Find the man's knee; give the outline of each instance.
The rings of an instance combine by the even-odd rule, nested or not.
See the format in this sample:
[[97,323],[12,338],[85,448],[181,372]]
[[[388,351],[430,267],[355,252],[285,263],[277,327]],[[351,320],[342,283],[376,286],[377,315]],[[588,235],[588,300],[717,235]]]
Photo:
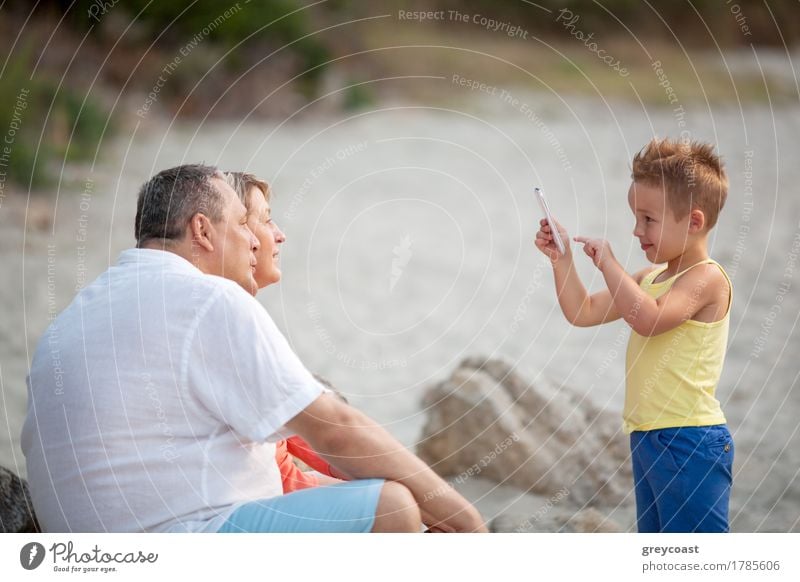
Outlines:
[[372,532],[419,532],[421,527],[421,514],[417,503],[408,488],[398,482],[388,481],[383,485],[376,511],[375,522]]

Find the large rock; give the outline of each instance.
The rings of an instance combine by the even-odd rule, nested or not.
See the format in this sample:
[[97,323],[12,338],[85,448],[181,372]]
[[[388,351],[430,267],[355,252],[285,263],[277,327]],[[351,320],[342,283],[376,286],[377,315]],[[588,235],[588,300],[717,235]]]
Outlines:
[[26,483],[14,473],[0,466],[0,533],[31,532],[39,532],[39,527],[33,512],[33,507]]
[[615,504],[633,499],[628,439],[621,433],[619,416],[599,409],[583,394],[543,381],[534,386],[515,372],[511,365],[498,360],[466,358],[448,379],[432,387],[425,395],[424,404],[428,415],[417,453],[440,474],[459,482],[477,475],[542,495],[568,498],[570,504],[579,506]]
[[623,531],[622,527],[615,521],[609,518],[596,509],[590,507],[576,512],[568,510],[543,511],[526,518],[504,515],[495,518],[490,524],[489,528],[492,533],[617,533]]

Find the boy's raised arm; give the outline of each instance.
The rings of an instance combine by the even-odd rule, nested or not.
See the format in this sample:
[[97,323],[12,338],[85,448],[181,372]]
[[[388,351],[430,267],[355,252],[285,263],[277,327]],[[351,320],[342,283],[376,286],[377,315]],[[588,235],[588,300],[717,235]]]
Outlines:
[[556,248],[546,220],[542,219],[536,241],[537,248],[550,258],[553,266],[556,291],[560,306],[566,318],[571,324],[581,327],[593,326],[619,319],[620,315],[616,308],[613,298],[608,290],[589,295],[580,278],[575,268],[569,242],[569,237],[566,231],[560,224],[556,223],[567,251],[563,256]]
[[704,307],[713,302],[719,291],[719,284],[708,285],[709,276],[714,279],[719,271],[714,266],[702,265],[692,269],[679,279],[668,292],[656,299],[647,294],[639,285],[641,278],[648,270],[642,271],[634,277],[628,275],[612,253],[609,243],[602,239],[593,239],[576,236],[575,240],[583,244],[586,253],[602,273],[612,297],[616,309],[636,333],[645,336],[655,336],[670,330],[690,319]]

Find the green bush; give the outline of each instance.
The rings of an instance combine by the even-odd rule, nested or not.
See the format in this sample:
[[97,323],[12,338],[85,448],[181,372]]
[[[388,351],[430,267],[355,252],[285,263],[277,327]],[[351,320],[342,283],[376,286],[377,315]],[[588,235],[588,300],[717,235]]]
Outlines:
[[351,83],[346,89],[344,93],[343,106],[346,111],[355,111],[367,108],[375,103],[375,98],[368,84],[356,84],[353,80]]
[[[213,0],[195,0],[187,10],[187,3],[148,0],[125,0],[110,6],[108,11],[123,10],[128,18],[137,22],[151,39],[161,35],[159,42],[163,46],[182,46],[206,28],[210,30],[208,40],[229,49],[255,32],[252,41],[274,47],[293,43],[286,50],[297,56],[301,70],[310,70],[303,82],[314,84],[319,80],[323,67],[319,66],[328,60],[329,54],[324,45],[313,36],[299,40],[312,31],[308,18],[309,9],[296,11],[301,5],[290,0],[259,0],[224,2]],[[86,28],[101,22],[107,15],[97,13],[97,0],[77,0],[70,11],[72,22]],[[95,17],[90,17],[90,10],[94,5]],[[228,16],[223,21],[218,19],[227,12]]]
[[0,80],[0,130],[3,141],[10,149],[7,159],[7,167],[2,168],[8,181],[25,188],[38,188],[48,185],[63,162],[82,161],[93,159],[105,133],[111,133],[114,129],[105,110],[90,96],[86,97],[74,89],[65,85],[59,87],[50,81],[30,76],[31,64],[31,50],[24,49],[11,55],[5,72]]

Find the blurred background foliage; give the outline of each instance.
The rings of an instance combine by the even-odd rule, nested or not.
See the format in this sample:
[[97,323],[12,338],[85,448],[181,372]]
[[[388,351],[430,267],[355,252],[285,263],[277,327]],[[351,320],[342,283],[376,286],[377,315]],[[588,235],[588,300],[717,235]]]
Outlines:
[[[474,47],[535,69],[558,90],[582,90],[582,76],[592,75],[592,90],[629,90],[569,35],[555,17],[564,8],[580,16],[579,29],[593,32],[596,38],[650,76],[649,62],[642,61],[638,42],[661,43],[677,53],[692,50],[725,51],[757,46],[784,48],[800,39],[800,3],[796,0],[673,0],[655,3],[638,0],[538,0],[385,0],[381,2],[334,0],[306,4],[295,0],[198,0],[182,2],[151,0],[8,0],[0,5],[0,132],[5,133],[12,119],[16,97],[23,87],[31,93],[6,171],[9,181],[24,187],[43,187],[68,162],[94,161],[103,139],[119,128],[151,119],[151,115],[192,118],[284,117],[325,93],[337,94],[326,107],[351,110],[368,107],[381,97],[368,81],[383,76],[480,67],[488,80],[496,82],[526,82],[502,77],[490,64],[458,51],[392,52],[384,47],[415,43]],[[571,58],[567,60],[531,45],[511,42],[505,35],[447,21],[410,24],[397,19],[398,10],[418,11],[451,10],[480,15],[517,25]],[[713,70],[705,75],[712,98],[722,98],[731,91],[723,85],[715,94]],[[744,98],[765,98],[760,85],[748,94],[749,83],[741,83]],[[406,98],[434,98],[429,94],[415,94],[411,83]],[[685,80],[675,67],[671,80],[679,87]],[[744,22],[750,34],[741,33]]]
[[30,76],[33,61],[31,49],[28,45],[6,61],[0,85],[0,127],[5,132],[4,142],[12,141],[7,167],[3,168],[10,182],[35,189],[47,186],[53,177],[65,163],[88,161],[93,158],[105,132],[115,128],[107,109],[95,99],[79,90],[48,76]]

